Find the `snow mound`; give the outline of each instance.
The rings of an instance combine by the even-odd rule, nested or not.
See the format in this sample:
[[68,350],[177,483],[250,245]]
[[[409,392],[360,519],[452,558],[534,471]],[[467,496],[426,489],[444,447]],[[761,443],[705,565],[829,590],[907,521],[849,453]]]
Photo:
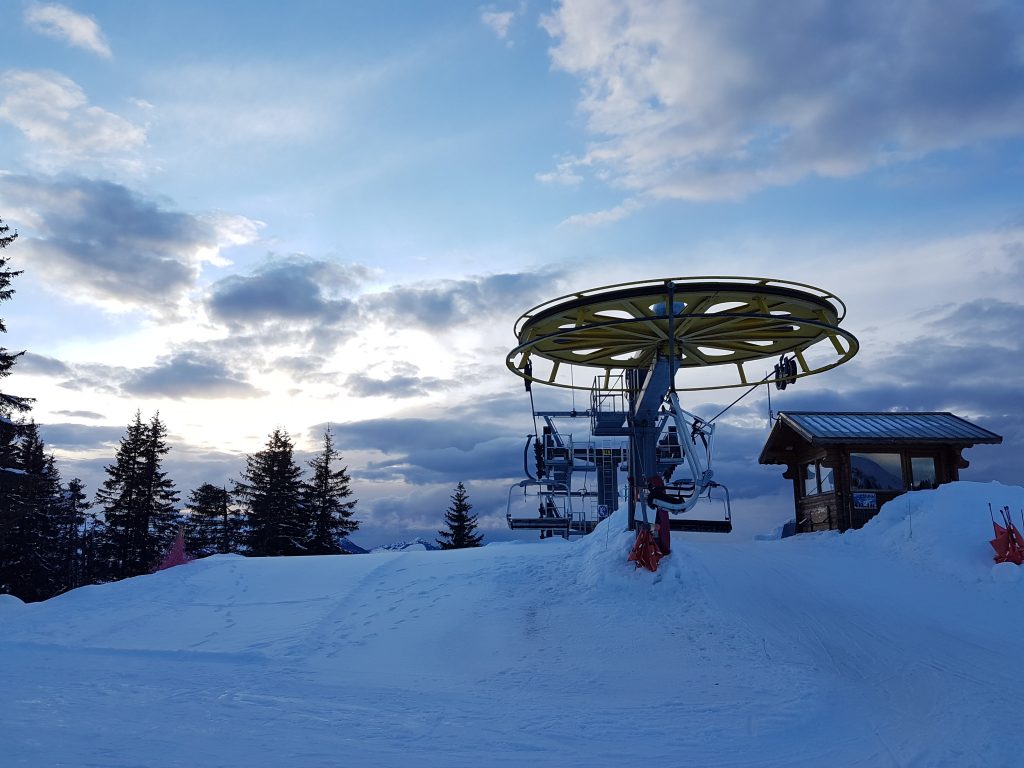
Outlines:
[[[860,530],[848,534],[853,545],[876,549],[885,554],[899,557],[929,570],[949,575],[968,582],[993,579],[999,582],[1018,581],[1020,567],[1011,564],[1009,568],[993,563],[994,552],[989,542],[994,536],[988,505],[999,521],[998,509],[1008,505],[1018,526],[1022,525],[1021,512],[1024,507],[1024,487],[1003,485],[999,483],[955,482],[934,489],[907,493],[883,505],[879,513]],[[1018,576],[1007,575],[1012,569]]]
[[0,612],[7,610],[19,610],[25,607],[25,603],[15,596],[7,594],[0,594]]

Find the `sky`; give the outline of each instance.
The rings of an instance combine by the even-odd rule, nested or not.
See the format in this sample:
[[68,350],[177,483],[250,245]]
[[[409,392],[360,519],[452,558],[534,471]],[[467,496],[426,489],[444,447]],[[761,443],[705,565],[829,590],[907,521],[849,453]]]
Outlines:
[[626,561],[633,540],[622,509],[584,539],[504,542],[467,550],[266,558],[219,555],[120,582],[82,587],[37,604],[0,594],[0,651],[5,661],[0,734],[5,766],[224,768],[371,766],[593,768],[628,765],[640,750],[652,765],[722,768],[904,768],[1008,768],[1019,764],[1024,738],[1020,714],[1023,569],[1011,563],[994,564],[988,504],[1010,506],[1019,521],[1024,487],[961,482],[899,496],[861,530],[759,540],[675,534],[672,551],[652,573]]
[[[754,2],[374,3],[294,2],[11,2],[0,7],[0,216],[20,237],[5,253],[23,273],[1,311],[8,330],[2,346],[24,351],[4,390],[36,398],[33,415],[65,478],[79,476],[93,492],[134,414],[159,414],[171,433],[167,466],[183,497],[202,482],[230,483],[276,427],[288,430],[305,462],[329,424],[352,477],[363,546],[436,532],[457,482],[464,482],[486,536],[503,539],[507,488],[522,477],[521,445],[533,428],[528,396],[504,364],[517,316],[545,300],[612,283],[690,275],[749,275],[810,283],[840,296],[862,349],[852,362],[773,396],[776,410],[951,410],[1005,437],[1001,446],[970,449],[967,478],[1018,482],[1024,439],[1021,393],[1024,262],[1024,10],[1019,3]],[[733,490],[734,515],[790,514],[789,483],[755,461],[768,432],[768,406],[761,388],[719,420],[717,476]],[[737,395],[726,390],[692,396],[682,404],[701,415],[715,414]],[[586,396],[536,387],[537,408],[585,407]]]

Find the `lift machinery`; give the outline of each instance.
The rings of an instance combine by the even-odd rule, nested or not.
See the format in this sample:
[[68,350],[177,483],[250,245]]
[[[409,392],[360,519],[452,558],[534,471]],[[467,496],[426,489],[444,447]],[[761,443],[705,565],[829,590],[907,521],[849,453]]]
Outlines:
[[[731,532],[729,491],[716,479],[713,467],[715,417],[705,420],[680,406],[679,393],[774,384],[781,389],[799,378],[829,370],[851,359],[860,347],[854,335],[839,327],[847,309],[836,295],[803,283],[753,277],[677,277],[606,286],[560,297],[528,310],[515,323],[518,345],[507,354],[506,366],[527,382],[590,392],[590,406],[586,411],[534,412],[545,424],[543,434],[533,436],[538,471],[511,488],[508,521],[511,528],[530,528],[566,536],[587,533],[619,504],[617,469],[625,465],[630,528],[637,504],[650,502],[670,510],[672,530]],[[577,445],[557,429],[556,419],[588,417],[590,440]],[[512,514],[512,494],[516,488],[538,500],[536,514]],[[712,517],[694,514],[697,508],[718,492],[722,514]],[[779,360],[763,379],[751,372],[755,362]],[[595,488],[575,486],[573,477],[594,472]],[[587,515],[585,501],[596,499],[597,515]],[[667,480],[664,488],[649,485],[657,477]],[[574,373],[579,367],[590,370],[590,376]]]

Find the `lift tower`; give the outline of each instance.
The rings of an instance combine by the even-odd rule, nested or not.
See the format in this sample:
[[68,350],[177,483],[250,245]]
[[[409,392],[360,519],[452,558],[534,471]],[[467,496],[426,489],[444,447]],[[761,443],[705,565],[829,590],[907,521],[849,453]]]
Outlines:
[[[854,335],[839,327],[847,309],[836,295],[810,285],[775,279],[730,276],[726,277],[677,277],[612,285],[566,295],[534,307],[521,316],[515,326],[518,345],[507,354],[506,367],[529,382],[590,391],[591,434],[628,436],[630,528],[636,505],[645,499],[647,479],[684,464],[688,472],[658,504],[683,516],[718,487],[711,464],[715,425],[681,408],[677,393],[774,383],[781,387],[800,378],[828,370],[848,361],[860,348]],[[672,520],[673,529],[731,531],[727,496],[725,521]],[[777,358],[773,372],[762,378],[750,370],[753,363]],[[592,370],[592,379],[571,373],[577,365]]]

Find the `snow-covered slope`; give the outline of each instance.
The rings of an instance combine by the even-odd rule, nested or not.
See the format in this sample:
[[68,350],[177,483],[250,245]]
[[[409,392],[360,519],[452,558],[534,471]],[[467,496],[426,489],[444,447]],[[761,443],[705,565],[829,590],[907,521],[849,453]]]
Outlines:
[[624,559],[631,540],[617,514],[585,540],[500,545],[461,551],[380,553],[375,556],[253,559],[222,555],[112,585],[83,588],[40,605],[0,599],[0,765],[11,766],[621,766],[639,762],[664,766],[1016,766],[1024,755],[1024,579],[1018,566],[992,564],[987,504],[1024,509],[1024,488],[963,483],[899,498],[861,532],[805,535],[772,542],[694,535],[679,538],[657,574],[634,570]]

